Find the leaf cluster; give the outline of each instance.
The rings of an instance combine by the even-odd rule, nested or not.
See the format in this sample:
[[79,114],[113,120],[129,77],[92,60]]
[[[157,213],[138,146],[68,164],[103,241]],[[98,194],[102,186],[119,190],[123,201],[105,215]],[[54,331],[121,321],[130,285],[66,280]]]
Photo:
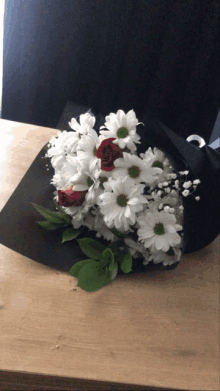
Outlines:
[[82,231],[83,230],[82,228],[76,229],[74,229],[71,223],[71,217],[68,215],[57,205],[57,207],[59,211],[58,212],[54,212],[47,209],[34,203],[31,203],[41,216],[45,218],[45,220],[43,221],[37,221],[38,224],[42,227],[48,230],[55,230],[63,227],[67,227],[65,231],[63,232],[62,237],[62,243],[75,239]]
[[84,254],[88,256],[89,258],[77,263],[70,268],[69,273],[72,276],[78,278],[78,286],[88,292],[92,292],[97,290],[115,278],[118,272],[119,266],[124,273],[129,273],[132,269],[132,258],[130,253],[126,248],[121,249],[122,241],[115,242],[106,247],[103,244],[96,240],[88,238],[77,239],[77,241]]
[[[72,276],[78,278],[78,286],[87,291],[92,292],[97,290],[115,278],[118,272],[119,267],[125,273],[129,273],[132,269],[132,257],[127,247],[124,243],[123,238],[128,235],[115,230],[115,234],[118,236],[119,240],[108,245],[107,247],[102,243],[96,240],[89,238],[83,238],[77,240],[80,247],[83,252],[88,258],[75,264],[70,268],[69,273]],[[38,221],[37,223],[42,227],[48,230],[55,230],[62,227],[66,227],[62,235],[62,243],[76,239],[84,228],[74,229],[71,223],[71,217],[68,215],[56,204],[58,211],[54,212],[47,209],[32,202],[33,207],[37,210],[42,217],[44,217],[44,221]]]

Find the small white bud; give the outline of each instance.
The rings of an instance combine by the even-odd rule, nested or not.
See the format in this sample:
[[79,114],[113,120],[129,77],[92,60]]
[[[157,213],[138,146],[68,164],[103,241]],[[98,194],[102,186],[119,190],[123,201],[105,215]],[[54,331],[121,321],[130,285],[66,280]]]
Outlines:
[[188,182],[184,182],[183,186],[185,189],[189,189],[187,188],[191,187],[192,183],[191,181],[186,181]]
[[198,179],[197,179],[193,181],[193,184],[196,185],[200,184],[202,182]]
[[165,187],[165,192],[168,193],[172,192],[171,191],[171,190],[168,186],[166,189]]
[[160,197],[162,195],[162,191],[160,189],[157,193],[158,196]]
[[189,173],[189,171],[179,171],[179,174],[182,175],[188,175]]
[[163,186],[168,186],[168,182],[163,182]]
[[184,190],[182,193],[183,196],[186,197],[189,195],[189,190]]
[[198,197],[195,197],[196,201],[199,201],[200,200],[200,196],[196,196]]
[[176,180],[174,185],[178,190],[179,186],[179,180]]

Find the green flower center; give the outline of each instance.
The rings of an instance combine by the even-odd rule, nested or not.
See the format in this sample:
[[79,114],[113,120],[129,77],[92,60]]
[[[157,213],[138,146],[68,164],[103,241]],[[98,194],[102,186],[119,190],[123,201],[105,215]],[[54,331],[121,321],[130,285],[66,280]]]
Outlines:
[[152,167],[155,167],[163,169],[163,163],[157,160],[158,161],[154,161],[154,164],[153,162]]
[[128,199],[126,195],[122,194],[118,196],[117,199],[117,204],[121,207],[125,207],[127,204]]
[[104,190],[104,188],[103,183],[107,181],[109,179],[106,177],[101,177],[99,178],[100,182],[99,186]]
[[122,127],[118,129],[117,134],[118,138],[125,138],[128,134],[128,129],[124,127]]
[[89,187],[93,185],[94,183],[94,182],[89,176],[87,179],[87,183]]
[[133,166],[129,168],[128,171],[129,175],[131,178],[135,178],[139,177],[141,169],[140,171],[140,168],[137,166]]
[[169,256],[174,256],[175,254],[175,253],[172,247],[170,247],[168,251],[165,253]]
[[154,228],[154,231],[156,235],[163,235],[165,232],[164,225],[161,223],[157,223]]
[[94,147],[93,152],[94,156],[97,156],[97,149],[98,148]]

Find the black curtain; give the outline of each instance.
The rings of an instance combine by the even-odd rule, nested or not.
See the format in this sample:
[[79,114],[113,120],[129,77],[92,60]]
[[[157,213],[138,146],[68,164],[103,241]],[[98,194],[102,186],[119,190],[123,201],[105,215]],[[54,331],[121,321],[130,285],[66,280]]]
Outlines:
[[68,100],[92,109],[94,113],[101,113],[105,115],[120,108],[126,111],[134,108],[140,120],[148,109],[162,122],[184,138],[191,134],[200,134],[208,142],[216,119],[219,106],[219,72],[220,68],[219,55],[219,5],[218,0],[99,0],[22,0],[18,1],[6,0],[4,47],[3,89],[2,118],[46,126],[55,127]]

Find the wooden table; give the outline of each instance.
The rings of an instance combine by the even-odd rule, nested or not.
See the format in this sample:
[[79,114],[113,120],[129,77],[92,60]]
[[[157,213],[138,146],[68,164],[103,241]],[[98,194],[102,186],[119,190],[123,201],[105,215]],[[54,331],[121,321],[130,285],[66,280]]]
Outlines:
[[[184,256],[179,267],[172,271],[119,276],[114,282],[93,293],[88,293],[78,288],[74,289],[76,280],[65,273],[48,268],[22,256],[0,244],[0,383],[2,389],[10,388],[40,389],[44,386],[53,389],[145,389],[150,389],[219,390],[219,363],[218,359],[219,333],[218,308],[219,300],[219,243],[218,239],[204,249],[191,255]],[[0,199],[0,208],[2,208],[39,151],[50,138],[57,133],[58,130],[0,120],[1,128],[0,159],[1,176]]]

